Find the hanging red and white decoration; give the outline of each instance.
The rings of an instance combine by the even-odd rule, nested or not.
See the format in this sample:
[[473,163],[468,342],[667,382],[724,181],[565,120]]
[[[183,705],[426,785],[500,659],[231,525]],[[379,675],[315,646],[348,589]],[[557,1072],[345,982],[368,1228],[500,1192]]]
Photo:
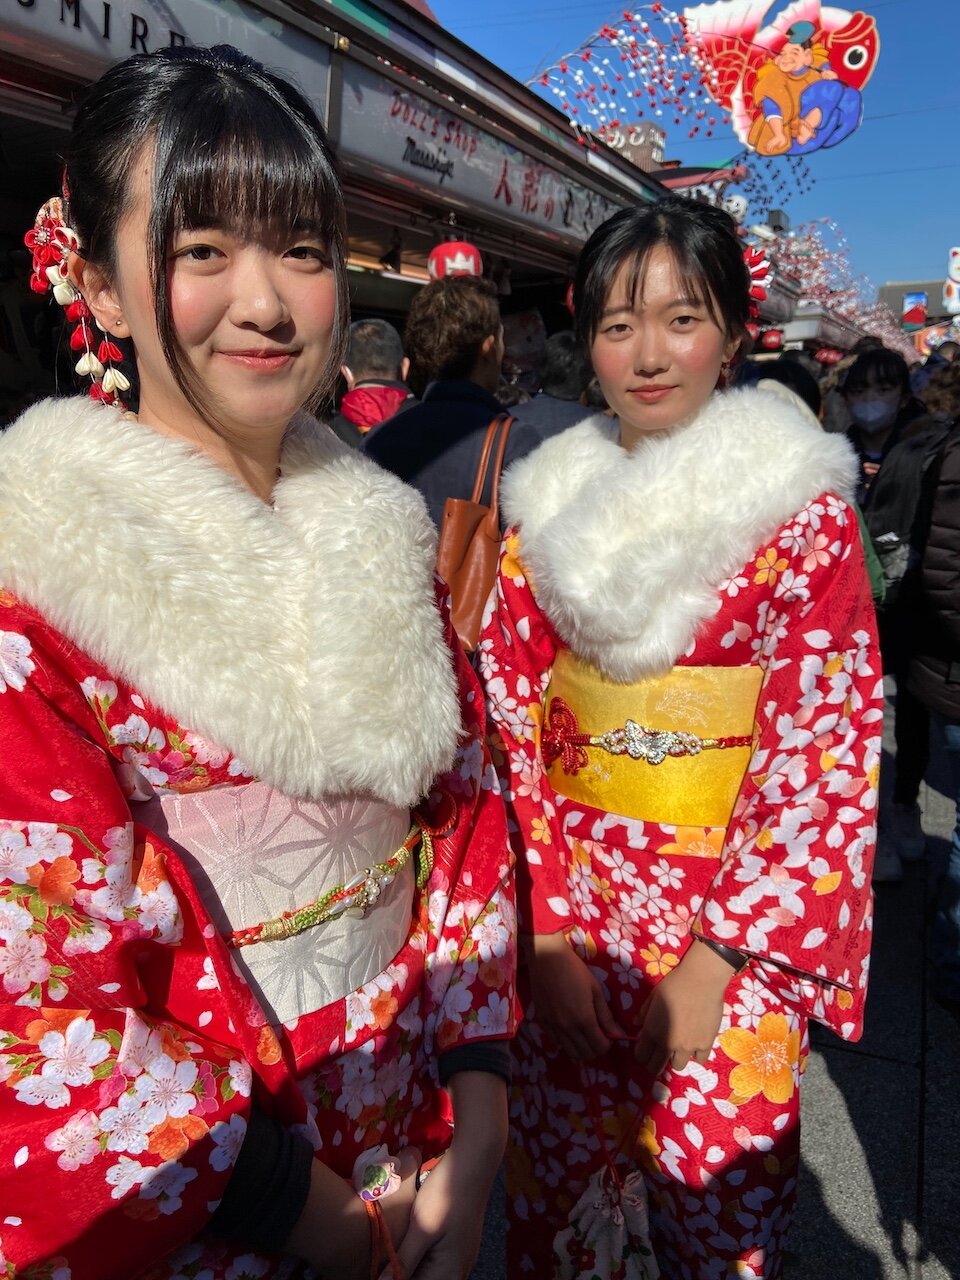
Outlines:
[[455,276],[480,276],[484,273],[481,255],[477,247],[468,242],[453,240],[444,242],[432,248],[427,261],[428,271],[432,279],[437,280]]
[[[582,145],[597,148],[601,142],[620,147],[640,136],[640,126],[652,125],[669,132],[677,143],[735,139],[739,151],[733,163],[751,162],[741,189],[755,218],[812,189],[815,181],[805,156],[852,134],[862,119],[862,90],[878,62],[879,39],[873,17],[812,0],[794,0],[768,22],[775,0],[714,0],[677,11],[660,2],[626,8],[530,82],[552,95],[573,126]],[[768,99],[779,101],[784,94],[782,138],[768,137],[772,127],[765,124]]]
[[779,271],[798,280],[801,286],[801,305],[807,304],[821,307],[865,333],[877,337],[889,348],[899,351],[908,359],[916,357],[913,345],[900,327],[900,319],[886,306],[878,302],[878,289],[868,277],[855,271],[849,260],[848,243],[837,223],[830,218],[821,218],[779,235],[770,246],[771,257],[775,260]]

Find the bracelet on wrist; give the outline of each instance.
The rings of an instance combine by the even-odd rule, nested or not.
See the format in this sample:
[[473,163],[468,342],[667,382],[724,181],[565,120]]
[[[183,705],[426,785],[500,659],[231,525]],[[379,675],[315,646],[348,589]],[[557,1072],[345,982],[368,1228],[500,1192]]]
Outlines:
[[735,975],[744,971],[749,963],[750,957],[732,947],[729,947],[703,935],[695,934],[695,939],[711,950],[728,964],[732,968]]

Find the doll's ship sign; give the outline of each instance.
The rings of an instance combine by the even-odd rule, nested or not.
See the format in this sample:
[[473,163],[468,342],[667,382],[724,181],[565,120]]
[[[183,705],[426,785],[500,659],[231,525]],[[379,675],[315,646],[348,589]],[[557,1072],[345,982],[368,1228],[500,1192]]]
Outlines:
[[839,144],[857,129],[863,117],[862,91],[876,67],[880,44],[875,19],[863,12],[824,6],[817,0],[795,0],[767,25],[763,24],[775,0],[719,0],[684,9],[683,17],[688,47],[705,75],[705,83],[713,99],[729,113],[734,132],[744,145],[764,156],[799,156]]

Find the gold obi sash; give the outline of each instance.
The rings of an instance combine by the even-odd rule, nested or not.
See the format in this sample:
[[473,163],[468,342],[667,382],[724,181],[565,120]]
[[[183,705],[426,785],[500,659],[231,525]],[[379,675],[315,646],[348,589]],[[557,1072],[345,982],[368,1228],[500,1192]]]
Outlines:
[[616,684],[567,649],[558,653],[547,694],[541,747],[548,778],[556,792],[578,803],[639,820],[691,827],[727,827],[751,756],[756,710],[763,674],[758,667],[674,667],[667,675],[630,684]]

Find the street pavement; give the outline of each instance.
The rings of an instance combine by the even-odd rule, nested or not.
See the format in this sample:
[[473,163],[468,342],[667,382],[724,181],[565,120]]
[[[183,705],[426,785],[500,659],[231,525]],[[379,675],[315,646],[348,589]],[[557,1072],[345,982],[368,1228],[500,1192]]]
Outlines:
[[[942,760],[936,748],[920,799],[929,848],[923,861],[906,865],[903,883],[876,886],[875,934],[865,1032],[858,1044],[845,1044],[821,1027],[813,1027],[802,1105],[802,1166],[798,1209],[786,1261],[785,1280],[960,1280],[960,1023],[930,999],[926,969],[926,922],[939,868],[946,858],[955,815]],[[481,1255],[471,1280],[503,1280],[504,1194],[501,1181],[491,1199]],[[890,785],[893,760],[891,716],[885,726],[884,788]]]
[[[801,1179],[797,1220],[791,1237],[786,1280],[814,1280],[842,1275],[846,1280],[957,1280],[960,1276],[960,1024],[929,997],[925,938],[931,898],[947,854],[955,816],[942,755],[934,742],[931,765],[920,798],[928,849],[923,861],[906,865],[903,883],[876,885],[875,933],[864,1037],[857,1044],[845,1044],[818,1026],[811,1030],[812,1050],[804,1084]],[[884,784],[890,786],[894,754],[889,709],[885,725]]]

